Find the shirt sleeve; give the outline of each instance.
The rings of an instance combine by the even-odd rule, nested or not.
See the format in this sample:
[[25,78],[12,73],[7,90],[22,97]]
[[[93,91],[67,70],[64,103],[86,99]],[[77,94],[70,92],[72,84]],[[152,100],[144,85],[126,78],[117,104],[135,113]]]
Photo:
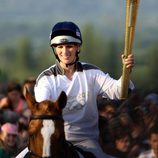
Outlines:
[[48,80],[46,76],[43,76],[38,82],[38,84],[37,82],[34,89],[36,101],[39,102],[43,101],[44,100],[50,100],[51,88],[50,90],[51,85],[50,87]]
[[[97,86],[99,86],[99,94],[104,95],[104,97],[112,99],[120,99],[121,97],[121,78],[117,80],[112,78],[108,73],[106,74],[102,73],[104,72],[99,72],[99,75],[97,75],[96,80]],[[134,83],[133,85],[132,81],[129,82],[129,87],[131,90],[134,89]]]

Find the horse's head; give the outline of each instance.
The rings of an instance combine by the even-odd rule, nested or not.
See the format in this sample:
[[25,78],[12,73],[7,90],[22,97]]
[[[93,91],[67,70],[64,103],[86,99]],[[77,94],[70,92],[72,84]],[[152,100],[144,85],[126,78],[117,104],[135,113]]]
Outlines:
[[61,92],[61,93],[56,101],[54,102],[47,100],[38,103],[35,99],[29,92],[26,87],[25,89],[24,87],[23,93],[26,100],[28,104],[28,106],[31,112],[31,116],[29,126],[29,133],[30,137],[29,138],[29,148],[32,153],[32,157],[35,156],[36,158],[39,157],[51,157],[53,149],[54,148],[56,148],[55,141],[60,140],[60,137],[65,137],[64,134],[64,121],[62,117],[62,110],[65,106],[67,101],[67,98],[65,92]]

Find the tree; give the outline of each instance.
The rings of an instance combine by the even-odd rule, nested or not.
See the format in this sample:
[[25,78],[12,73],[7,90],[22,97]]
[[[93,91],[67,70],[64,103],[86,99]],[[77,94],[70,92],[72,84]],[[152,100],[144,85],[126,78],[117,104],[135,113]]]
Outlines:
[[108,71],[114,78],[118,77],[121,68],[120,65],[121,61],[120,63],[121,60],[120,55],[121,57],[121,52],[118,51],[118,45],[115,40],[109,40],[109,43],[108,41],[105,55],[105,66],[106,66]]
[[151,89],[158,92],[158,81],[157,83],[158,75],[157,65],[158,57],[158,49],[157,45],[153,46],[149,49],[148,53],[149,52],[148,64],[149,68],[149,72],[150,84],[149,82],[150,86],[150,90]]

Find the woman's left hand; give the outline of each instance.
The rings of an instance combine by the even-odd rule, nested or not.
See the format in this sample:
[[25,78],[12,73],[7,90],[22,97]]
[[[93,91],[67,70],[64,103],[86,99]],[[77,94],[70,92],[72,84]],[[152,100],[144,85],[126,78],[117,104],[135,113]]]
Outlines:
[[129,54],[127,57],[127,59],[123,53],[121,56],[122,60],[122,62],[125,66],[126,64],[126,68],[131,69],[131,71],[134,66],[134,55],[133,54]]

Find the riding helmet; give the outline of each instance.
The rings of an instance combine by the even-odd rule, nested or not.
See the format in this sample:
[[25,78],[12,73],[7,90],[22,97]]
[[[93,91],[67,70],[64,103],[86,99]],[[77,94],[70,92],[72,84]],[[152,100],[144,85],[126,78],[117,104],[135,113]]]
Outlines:
[[79,28],[76,24],[72,22],[65,21],[63,22],[58,22],[57,25],[56,23],[52,29],[50,36],[50,45],[53,46],[60,44],[71,43],[77,43],[81,45],[82,43],[82,38],[81,33]]

